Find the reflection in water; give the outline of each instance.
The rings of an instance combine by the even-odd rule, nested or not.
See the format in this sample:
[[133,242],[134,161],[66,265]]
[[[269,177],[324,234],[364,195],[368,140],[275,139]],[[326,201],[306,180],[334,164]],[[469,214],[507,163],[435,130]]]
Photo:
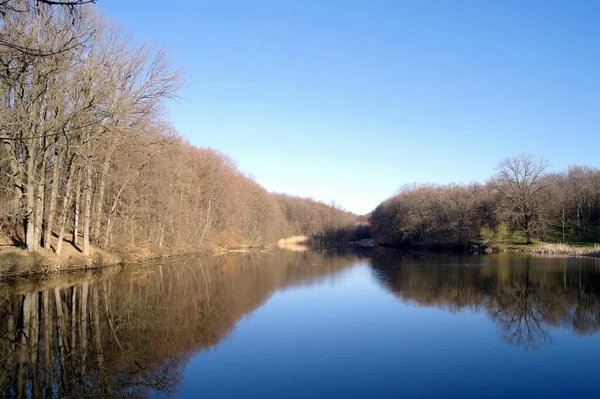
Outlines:
[[277,252],[270,254],[229,256],[212,259],[184,258],[163,262],[160,266],[110,269],[91,274],[72,275],[38,283],[23,282],[1,287],[0,296],[0,384],[2,397],[121,397],[146,397],[151,391],[172,392],[181,379],[183,367],[193,353],[216,344],[226,336],[242,316],[256,309],[278,289],[300,284],[310,285],[328,276],[332,278],[357,262],[355,257],[337,254],[324,256],[314,253]]
[[[503,341],[528,349],[550,343],[557,329],[566,329],[577,335],[594,334],[600,330],[600,261],[591,259],[545,258],[509,255],[458,258],[453,256],[429,257],[402,256],[395,252],[374,252],[370,266],[354,254],[280,251],[268,254],[251,254],[213,258],[180,258],[139,267],[106,269],[95,273],[74,274],[40,282],[16,282],[0,285],[0,397],[144,397],[154,394],[176,392],[189,360],[198,352],[214,346],[227,337],[241,318],[260,307],[278,290],[300,285],[309,287],[327,279],[344,281],[347,285],[322,306],[335,317],[328,320],[329,331],[369,320],[376,323],[390,314],[373,312],[374,306],[389,309],[380,288],[361,273],[345,273],[357,264],[356,271],[373,272],[378,282],[404,302],[422,307],[437,307],[453,313],[468,310],[483,315],[478,321],[497,323]],[[322,337],[321,344],[338,343],[337,358],[326,354],[311,364],[327,376],[350,364],[345,359],[356,351],[355,342],[363,342],[363,350],[378,353],[377,339],[382,331],[365,325],[342,340],[338,334]],[[402,345],[397,345],[395,355],[376,359],[381,362],[403,359]],[[263,345],[278,345],[295,338],[277,336],[278,342],[263,342]],[[320,284],[313,292],[300,290],[314,299],[324,288]],[[308,316],[303,334],[311,330],[310,323],[323,320]],[[426,352],[427,344],[416,336],[415,344]],[[466,325],[458,334],[473,334]],[[350,299],[354,307],[350,313],[346,305]],[[357,306],[363,300],[365,307]]]
[[554,258],[512,255],[456,257],[417,258],[390,252],[383,252],[374,255],[372,267],[379,281],[402,300],[422,306],[433,306],[454,312],[466,309],[476,312],[486,312],[493,321],[499,325],[500,335],[505,342],[526,348],[534,348],[541,345],[551,343],[550,327],[568,329],[578,335],[596,334],[600,328],[600,262],[594,259],[582,258]]

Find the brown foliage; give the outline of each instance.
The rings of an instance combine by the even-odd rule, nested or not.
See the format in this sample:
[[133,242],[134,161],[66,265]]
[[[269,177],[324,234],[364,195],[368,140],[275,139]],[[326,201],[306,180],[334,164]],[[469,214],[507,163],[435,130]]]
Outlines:
[[371,226],[374,238],[381,244],[396,245],[424,245],[463,246],[469,243],[478,233],[482,223],[487,219],[493,219],[493,215],[489,214],[486,208],[486,196],[482,195],[483,189],[477,185],[472,185],[467,187],[454,185],[444,186],[422,185],[403,191],[378,206],[371,215]]
[[287,237],[294,236],[305,236],[324,243],[346,243],[370,237],[370,233],[365,223],[360,221],[358,216],[342,209],[333,204],[329,205],[307,198],[296,197],[284,194],[276,194],[275,197],[281,208],[286,222],[285,232]]
[[484,185],[479,184],[438,186],[434,185],[412,185],[380,204],[372,213],[370,219],[373,236],[378,243],[390,245],[463,247],[469,244],[488,241],[488,230],[498,236],[504,236],[503,227],[508,226],[507,234],[518,233],[528,243],[534,238],[547,241],[574,242],[600,242],[600,170],[588,167],[572,166],[567,172],[546,174],[547,161],[541,160],[529,155],[521,155],[501,162],[496,173],[490,181]]
[[206,245],[243,246],[261,246],[274,242],[283,236],[283,217],[278,203],[268,192],[238,170],[232,160],[214,150],[195,147],[183,141],[163,118],[164,100],[175,97],[181,84],[180,73],[172,69],[165,54],[144,45],[134,45],[122,29],[110,25],[91,10],[84,10],[74,19],[68,7],[34,6],[30,0],[22,10],[6,9],[0,37],[18,37],[25,45],[33,44],[40,48],[55,48],[71,38],[85,35],[86,39],[76,46],[37,57],[10,46],[0,47],[0,140],[0,199],[4,205],[0,213],[0,228],[32,252],[42,247],[60,252],[67,237],[88,256],[92,245],[160,248],[164,251],[194,249]]

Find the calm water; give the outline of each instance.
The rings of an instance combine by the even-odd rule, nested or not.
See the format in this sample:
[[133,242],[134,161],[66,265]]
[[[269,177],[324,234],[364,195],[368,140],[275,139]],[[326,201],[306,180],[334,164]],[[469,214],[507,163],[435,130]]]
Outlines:
[[433,398],[496,397],[598,397],[600,393],[600,260],[504,255],[462,257],[404,255],[384,251],[371,254],[282,252],[214,258],[180,258],[140,267],[107,269],[100,272],[65,276],[47,281],[0,284],[0,384],[2,396],[61,397],[246,397],[265,398],[336,397],[429,397]]

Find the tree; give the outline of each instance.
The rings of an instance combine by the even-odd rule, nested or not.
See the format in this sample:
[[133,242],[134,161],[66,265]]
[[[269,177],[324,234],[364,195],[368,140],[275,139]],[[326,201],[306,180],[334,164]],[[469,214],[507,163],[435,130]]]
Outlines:
[[542,199],[546,186],[541,183],[541,179],[549,164],[547,160],[528,154],[523,154],[505,159],[497,166],[497,172],[492,179],[492,185],[502,194],[501,211],[505,217],[512,221],[521,228],[528,244],[530,244],[533,230],[540,225]]
[[[6,22],[16,15],[37,13],[50,15],[52,14],[61,15],[74,26],[78,23],[82,15],[83,5],[95,3],[95,0],[0,0],[0,21]],[[42,44],[31,41],[18,34],[19,32],[9,30],[5,30],[0,33],[0,47],[4,47],[32,57],[49,57],[72,50],[84,43],[89,37],[92,31],[83,32],[69,31],[70,35],[61,35],[61,40],[51,43],[46,43]]]

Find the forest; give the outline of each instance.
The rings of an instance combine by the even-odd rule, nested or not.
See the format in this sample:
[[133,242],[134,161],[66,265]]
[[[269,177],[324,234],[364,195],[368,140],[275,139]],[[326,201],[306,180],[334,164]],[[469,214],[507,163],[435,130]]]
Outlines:
[[380,244],[398,246],[464,247],[475,243],[492,246],[513,243],[531,244],[535,241],[575,244],[600,243],[600,170],[585,166],[572,166],[562,172],[548,173],[549,162],[530,154],[522,154],[501,161],[492,177],[485,184],[475,183],[464,185],[453,184],[447,185],[415,184],[402,187],[397,194],[383,202],[372,212],[370,219],[373,238]]
[[334,204],[267,191],[237,167],[235,161],[214,149],[192,145],[168,122],[167,103],[177,98],[185,79],[163,50],[137,42],[125,29],[107,21],[95,7],[86,1],[60,3],[35,0],[0,2],[0,185],[0,241],[34,252],[43,250],[61,254],[68,246],[89,257],[96,250],[144,248],[153,253],[177,253],[212,248],[266,247],[285,237],[304,236],[320,244],[346,243],[372,237],[380,245],[466,248],[473,245],[498,246],[509,243],[555,242],[576,244],[600,242],[600,170],[585,166],[571,166],[566,171],[549,173],[549,161],[527,154],[504,159],[486,183],[438,185],[414,184],[402,187],[396,195],[381,203],[370,215],[358,216]]
[[166,53],[145,44],[138,44],[126,30],[106,21],[90,2],[70,2],[70,6],[35,0],[1,2],[3,21],[0,30],[0,201],[0,230],[13,244],[31,251],[46,250],[61,254],[66,246],[73,246],[87,256],[96,248],[148,248],[155,252],[188,251],[206,247],[255,247],[268,245],[287,235],[304,235],[333,241],[352,229],[357,215],[313,200],[270,193],[239,170],[233,160],[215,150],[191,145],[171,125],[166,114],[166,102],[175,99],[184,83],[182,73],[172,65]]

